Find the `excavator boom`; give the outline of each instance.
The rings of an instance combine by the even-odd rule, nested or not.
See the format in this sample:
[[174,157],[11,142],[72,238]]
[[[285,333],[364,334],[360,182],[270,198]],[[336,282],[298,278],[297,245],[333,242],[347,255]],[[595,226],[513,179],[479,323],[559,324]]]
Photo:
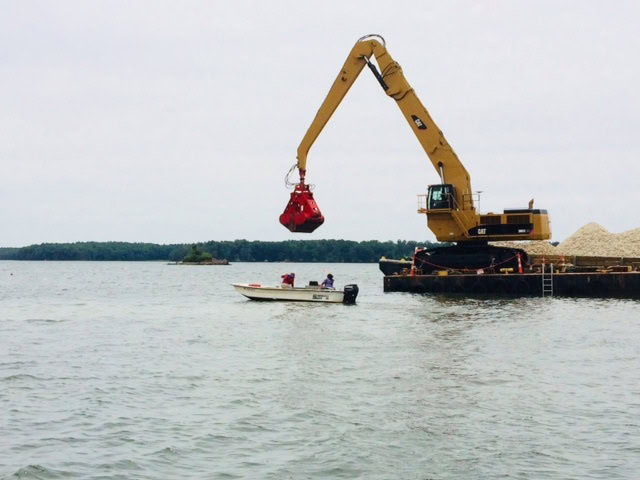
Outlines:
[[[459,196],[458,203],[473,207],[469,174],[456,155],[404,76],[400,65],[394,61],[385,46],[384,38],[376,35],[363,37],[356,42],[300,144],[297,151],[297,167],[302,172],[306,172],[307,156],[313,144],[365,66],[369,66],[387,95],[396,101],[409,125],[443,181],[457,185]],[[371,61],[374,57],[381,69],[379,72]],[[463,197],[467,198],[467,202],[463,202]],[[379,41],[371,37],[378,37]]]

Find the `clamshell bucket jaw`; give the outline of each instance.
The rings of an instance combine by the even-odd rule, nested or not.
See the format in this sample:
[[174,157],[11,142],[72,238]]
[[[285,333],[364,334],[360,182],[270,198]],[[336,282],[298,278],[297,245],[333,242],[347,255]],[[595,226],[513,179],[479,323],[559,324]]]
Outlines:
[[292,232],[310,233],[323,224],[324,218],[321,213],[318,206],[313,197],[313,193],[310,190],[309,185],[304,184],[302,180],[299,184],[296,184],[289,201],[284,211],[279,217],[280,223]]

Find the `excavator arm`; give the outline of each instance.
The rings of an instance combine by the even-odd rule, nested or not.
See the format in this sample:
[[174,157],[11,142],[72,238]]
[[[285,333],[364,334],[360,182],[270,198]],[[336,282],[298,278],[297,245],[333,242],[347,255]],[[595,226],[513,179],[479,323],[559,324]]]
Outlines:
[[[466,206],[473,207],[469,174],[407,81],[399,64],[395,62],[385,47],[384,39],[377,35],[370,35],[361,38],[356,42],[300,144],[297,151],[297,166],[304,180],[306,170],[307,156],[313,144],[365,66],[369,67],[387,95],[395,100],[403,115],[441,178],[442,183],[450,183],[456,187],[456,199],[460,207]],[[378,62],[380,72],[372,62],[372,57]]]
[[[457,210],[474,210],[469,174],[407,81],[399,64],[393,60],[386,48],[384,39],[377,35],[368,35],[358,40],[352,49],[311,124],[297,149],[297,166],[300,177],[300,183],[296,185],[290,201],[280,219],[282,224],[292,231],[311,232],[321,225],[324,220],[309,188],[305,183],[307,159],[310,149],[332,116],[365,66],[369,67],[387,95],[394,99],[440,177],[441,182],[453,185],[450,194]],[[380,68],[379,71],[372,61],[374,57]]]

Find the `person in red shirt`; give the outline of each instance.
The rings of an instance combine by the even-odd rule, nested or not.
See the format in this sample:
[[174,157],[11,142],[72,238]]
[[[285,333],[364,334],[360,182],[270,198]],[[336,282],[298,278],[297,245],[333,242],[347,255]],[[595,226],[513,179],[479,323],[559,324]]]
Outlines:
[[287,288],[292,288],[294,287],[295,273],[290,273],[282,275],[282,285],[280,286]]

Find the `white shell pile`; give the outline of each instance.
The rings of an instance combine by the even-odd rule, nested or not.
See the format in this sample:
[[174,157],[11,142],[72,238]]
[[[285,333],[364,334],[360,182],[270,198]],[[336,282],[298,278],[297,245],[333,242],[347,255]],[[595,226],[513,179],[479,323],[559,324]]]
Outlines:
[[515,242],[492,242],[491,245],[521,248],[531,255],[551,255],[615,257],[640,257],[640,227],[618,234],[611,233],[597,223],[589,223],[579,229],[572,235],[555,247],[547,241]]
[[556,251],[561,255],[604,256],[613,256],[640,257],[640,228],[633,229],[619,234],[610,233],[604,228],[596,223],[589,223],[579,229],[572,235],[556,247]]

